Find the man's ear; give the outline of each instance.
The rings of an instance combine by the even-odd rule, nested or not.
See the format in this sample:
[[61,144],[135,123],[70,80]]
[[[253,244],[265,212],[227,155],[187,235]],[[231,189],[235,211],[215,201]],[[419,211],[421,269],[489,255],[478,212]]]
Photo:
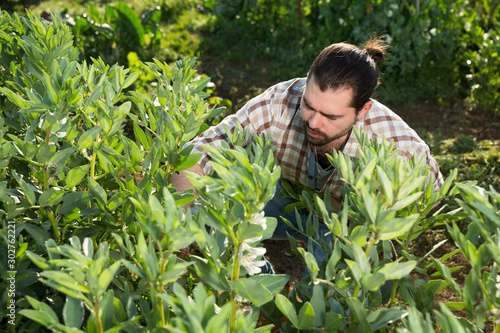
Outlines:
[[371,108],[373,104],[372,100],[368,101],[358,113],[357,118],[359,120],[365,116],[366,114]]

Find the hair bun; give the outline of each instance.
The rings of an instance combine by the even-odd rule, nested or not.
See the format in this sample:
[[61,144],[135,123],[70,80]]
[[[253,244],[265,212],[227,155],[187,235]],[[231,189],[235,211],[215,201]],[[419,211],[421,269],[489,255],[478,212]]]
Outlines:
[[373,37],[368,40],[363,46],[363,48],[372,60],[377,64],[383,61],[385,57],[386,51],[388,50],[389,46],[386,41],[382,40],[384,36],[379,36],[377,37]]
[[372,58],[375,63],[379,63],[383,61],[385,57],[384,51],[378,48],[367,47],[366,49],[365,49],[368,55]]

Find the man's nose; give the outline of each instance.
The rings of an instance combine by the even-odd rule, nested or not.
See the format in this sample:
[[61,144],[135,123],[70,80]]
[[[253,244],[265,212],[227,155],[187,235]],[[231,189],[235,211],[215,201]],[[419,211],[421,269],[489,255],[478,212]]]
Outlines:
[[308,121],[309,127],[312,128],[317,128],[319,124],[319,118],[320,118],[317,112],[312,112],[312,114]]

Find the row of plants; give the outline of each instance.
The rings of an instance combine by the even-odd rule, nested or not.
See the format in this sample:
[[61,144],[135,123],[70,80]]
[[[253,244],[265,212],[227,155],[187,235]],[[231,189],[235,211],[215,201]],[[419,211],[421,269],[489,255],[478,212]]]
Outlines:
[[[33,14],[22,17],[2,11],[0,18],[1,59],[0,84],[0,238],[2,331],[21,332],[144,332],[261,332],[277,327],[284,332],[311,331],[446,331],[481,331],[488,325],[498,332],[499,297],[497,284],[500,244],[498,236],[500,196],[493,188],[486,190],[468,182],[455,183],[456,171],[452,172],[438,192],[432,190],[433,179],[423,161],[400,159],[389,143],[374,143],[358,132],[360,159],[352,160],[338,152],[330,160],[346,180],[342,210],[335,213],[328,193],[322,198],[298,191],[297,196],[311,211],[309,228],[297,231],[313,236],[322,220],[336,237],[331,244],[316,244],[325,248],[328,256],[321,265],[291,237],[293,249],[305,262],[311,276],[297,283],[289,293],[285,287],[289,276],[260,274],[265,250],[260,244],[273,234],[277,221],[262,215],[263,208],[272,195],[281,170],[275,166],[270,138],[254,136],[240,128],[228,133],[231,144],[217,149],[207,147],[218,177],[189,175],[197,192],[178,193],[169,183],[172,173],[194,166],[200,156],[192,153],[188,141],[206,129],[206,123],[223,111],[208,104],[207,86],[210,79],[195,73],[195,59],[184,59],[170,65],[158,60],[137,65],[151,77],[152,94],[132,89],[140,75],[121,65],[105,63],[102,59],[79,60],[71,28],[55,15],[50,23]],[[463,287],[454,282],[446,262],[456,251],[436,259],[432,255],[439,243],[426,255],[418,258],[411,254],[411,245],[423,231],[444,225],[473,268]],[[452,286],[462,301],[434,306],[434,295],[445,286]],[[470,224],[465,233],[454,224],[464,220]],[[196,214],[181,207],[195,200]],[[463,308],[468,316],[460,319],[451,311]],[[444,204],[453,199],[460,208],[452,210]],[[10,304],[15,304],[15,317],[8,317]],[[15,281],[15,296],[10,295],[12,277]],[[264,318],[271,323],[262,327],[260,318]],[[184,257],[186,246],[192,253]],[[416,272],[423,278],[412,279]]]

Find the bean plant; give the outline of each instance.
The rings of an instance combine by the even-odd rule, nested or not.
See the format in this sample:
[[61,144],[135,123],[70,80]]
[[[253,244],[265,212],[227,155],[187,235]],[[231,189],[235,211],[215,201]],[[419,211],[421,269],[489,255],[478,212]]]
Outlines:
[[[194,189],[179,193],[171,184],[171,175],[196,165],[201,155],[192,153],[191,140],[207,128],[206,124],[223,110],[209,105],[205,89],[210,80],[194,71],[196,59],[183,59],[171,65],[157,60],[139,64],[151,78],[151,92],[130,90],[139,75],[118,64],[108,64],[100,58],[80,62],[70,28],[55,15],[50,23],[31,13],[24,17],[0,12],[0,38],[2,42],[0,74],[0,238],[2,331],[16,332],[187,332],[350,331],[481,331],[489,321],[499,332],[498,257],[499,195],[493,188],[486,190],[469,183],[454,183],[454,171],[439,190],[433,187],[434,178],[424,161],[401,159],[391,143],[371,140],[361,131],[356,133],[360,146],[357,157],[352,159],[337,151],[329,159],[345,180],[341,211],[334,210],[328,190],[323,197],[304,191],[294,196],[311,212],[307,229],[298,231],[310,236],[318,233],[318,223],[327,223],[333,242],[315,241],[328,253],[323,263],[316,262],[314,256],[290,237],[292,248],[306,264],[310,275],[287,290],[288,275],[263,273],[265,249],[261,242],[271,237],[278,221],[264,216],[263,209],[273,195],[281,171],[274,163],[272,139],[254,135],[240,127],[227,131],[228,142],[218,147],[206,147],[214,172],[204,176],[188,174]],[[423,231],[445,225],[458,249],[437,259],[432,255],[441,242],[420,258],[411,253],[412,244]],[[456,284],[445,261],[460,250],[473,267],[463,286]],[[434,294],[450,285],[462,301],[434,306]],[[451,310],[465,310],[466,318],[459,318]],[[462,220],[469,224],[466,232],[457,225]],[[455,198],[457,210],[445,205]],[[12,304],[16,305],[13,319],[8,308]],[[15,294],[9,291],[15,279]],[[270,324],[260,325],[264,317]],[[416,273],[424,277],[413,280]]]

